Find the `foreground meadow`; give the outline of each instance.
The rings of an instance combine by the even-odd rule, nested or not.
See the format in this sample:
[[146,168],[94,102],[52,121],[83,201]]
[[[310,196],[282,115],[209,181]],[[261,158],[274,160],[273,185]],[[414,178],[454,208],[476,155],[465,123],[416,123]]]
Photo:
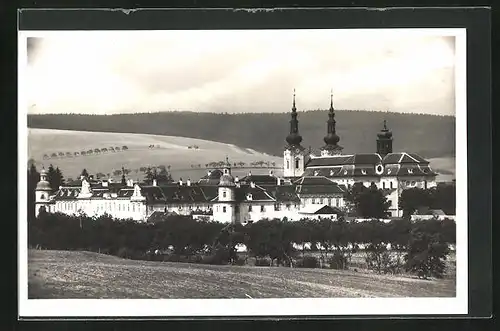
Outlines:
[[127,260],[116,257],[88,252],[30,250],[28,260],[28,295],[30,299],[45,298],[96,298],[128,299],[151,298],[155,299],[194,298],[243,298],[360,297],[455,297],[455,277],[448,277],[438,280],[422,280],[417,278],[387,275],[378,275],[366,272],[346,271],[323,269],[305,269],[277,267],[227,266],[204,265],[181,263]]

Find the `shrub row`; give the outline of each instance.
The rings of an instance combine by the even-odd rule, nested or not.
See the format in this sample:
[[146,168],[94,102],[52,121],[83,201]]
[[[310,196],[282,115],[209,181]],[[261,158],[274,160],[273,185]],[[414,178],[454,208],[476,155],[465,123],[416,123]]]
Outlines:
[[[306,268],[328,267],[335,269],[348,269],[354,254],[362,249],[365,254],[365,267],[379,273],[396,273],[408,271],[424,276],[442,276],[444,272],[444,260],[448,252],[448,244],[454,244],[455,224],[453,220],[431,220],[414,223],[407,220],[395,220],[389,223],[374,220],[367,222],[347,222],[341,219],[335,222],[328,219],[312,220],[306,219],[296,222],[275,219],[271,220],[266,219],[244,226],[237,224],[228,225],[216,222],[197,221],[187,216],[171,216],[158,223],[140,223],[129,220],[113,220],[110,216],[93,217],[46,213],[29,221],[29,245],[48,249],[97,251],[131,259],[214,264],[230,264],[243,265],[247,259],[236,254],[236,246],[243,243],[247,248],[247,256],[256,257],[255,266],[269,266],[276,265]],[[304,253],[316,250],[319,258]]]

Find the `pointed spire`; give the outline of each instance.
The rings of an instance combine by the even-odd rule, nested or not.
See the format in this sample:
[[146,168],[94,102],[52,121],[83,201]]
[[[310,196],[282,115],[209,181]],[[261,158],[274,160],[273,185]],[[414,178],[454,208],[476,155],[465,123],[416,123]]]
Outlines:
[[288,136],[286,138],[286,142],[287,140],[289,146],[300,146],[300,144],[302,140],[302,138],[299,133],[297,115],[296,107],[295,94],[295,90],[294,88],[293,97],[293,102],[291,114],[290,127],[290,132]]
[[338,154],[343,148],[337,144],[340,140],[340,138],[336,133],[336,127],[335,114],[333,104],[333,89],[331,90],[330,101],[329,118],[327,122],[327,134],[324,138],[325,146],[321,149],[323,150],[322,154],[328,154],[328,155],[333,153]]
[[392,153],[392,139],[393,141],[392,133],[387,127],[387,123],[385,119],[384,119],[383,123],[383,127],[379,133],[377,135],[377,153],[381,155],[383,157],[389,153]]
[[333,89],[331,89],[331,96],[330,94],[331,99],[330,102],[331,100],[330,107],[330,111],[333,111],[334,107],[333,109]]

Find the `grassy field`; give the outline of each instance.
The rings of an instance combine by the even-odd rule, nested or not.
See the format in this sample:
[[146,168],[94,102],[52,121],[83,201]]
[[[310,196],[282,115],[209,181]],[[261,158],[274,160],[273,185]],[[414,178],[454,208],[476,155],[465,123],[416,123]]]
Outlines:
[[342,297],[455,297],[455,280],[451,278],[436,280],[421,280],[416,278],[381,275],[361,272],[320,269],[304,269],[276,267],[224,266],[201,265],[165,262],[136,261],[88,252],[46,251],[30,250],[28,261],[28,298],[127,298],[131,299],[146,298],[243,298]]
[[[83,168],[94,174],[100,172],[105,174],[110,173],[123,167],[134,170],[144,166],[171,165],[171,171],[174,179],[187,178],[197,179],[206,174],[206,169],[192,169],[191,164],[205,166],[205,163],[223,161],[227,156],[232,163],[241,161],[247,164],[260,160],[274,162],[278,165],[282,166],[282,158],[268,155],[248,149],[243,149],[233,145],[190,138],[142,134],[74,131],[43,129],[28,129],[28,155],[35,160],[37,166],[42,165],[46,167],[51,164],[60,168],[66,178],[70,177],[74,179],[79,176]],[[98,148],[99,149],[125,145],[130,149],[121,152],[73,157],[43,159],[44,154],[73,152]],[[142,180],[144,176],[141,172],[132,171],[129,176],[134,179]],[[234,170],[234,175],[245,176],[249,170]],[[254,169],[251,173],[268,173],[268,169]],[[197,150],[187,148],[194,145],[199,146]],[[149,149],[150,145],[159,146],[159,148]]]
[[[234,145],[191,138],[155,135],[126,133],[91,132],[44,129],[28,129],[28,152],[29,158],[33,158],[38,166],[52,164],[59,167],[66,178],[77,178],[84,167],[91,173],[110,173],[123,167],[134,170],[143,166],[154,165],[171,165],[171,169],[174,179],[197,179],[206,174],[206,169],[191,168],[192,164],[204,167],[206,163],[221,161],[228,157],[231,162],[245,162],[248,166],[250,162],[261,161],[275,162],[276,166],[282,167],[282,158],[257,152],[253,150],[240,148]],[[43,159],[44,154],[73,152],[98,148],[121,147],[127,145],[130,150],[114,153],[105,153],[98,155]],[[438,181],[448,181],[455,177],[455,158],[451,157],[429,159],[431,165],[439,174]],[[129,176],[134,179],[143,180],[143,173],[132,171]],[[233,173],[240,177],[248,174],[248,169],[244,170],[233,169]],[[252,169],[252,174],[268,173],[268,169]],[[280,176],[282,172],[279,168],[273,171]],[[194,145],[198,145],[199,149],[188,149]],[[161,146],[150,150],[149,145]]]

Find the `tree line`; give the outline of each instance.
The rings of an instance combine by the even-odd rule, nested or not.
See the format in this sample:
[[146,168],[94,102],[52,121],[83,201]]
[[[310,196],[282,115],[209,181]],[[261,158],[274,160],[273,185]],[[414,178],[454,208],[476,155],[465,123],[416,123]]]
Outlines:
[[62,158],[70,158],[82,156],[92,155],[96,155],[106,153],[124,151],[128,150],[128,147],[125,145],[121,147],[118,146],[114,147],[97,148],[85,150],[70,152],[57,152],[47,153],[43,155],[43,160]]
[[[257,265],[297,267],[349,269],[355,254],[364,256],[364,264],[357,267],[371,270],[378,273],[413,273],[423,277],[443,277],[445,273],[445,260],[449,252],[449,245],[455,243],[455,221],[447,219],[443,221],[431,220],[412,222],[406,219],[400,219],[385,223],[375,219],[365,222],[323,219],[316,220],[304,219],[294,222],[277,219],[264,219],[248,225],[220,223],[194,220],[188,216],[167,216],[155,223],[143,223],[130,220],[116,220],[107,215],[92,218],[82,214],[73,216],[58,214],[41,213],[37,219],[31,216],[28,225],[28,240],[30,248],[64,250],[88,250],[133,259],[217,264],[248,264],[250,258]],[[246,245],[246,252],[238,255],[237,248],[241,245]]]
[[[195,112],[166,112],[135,114],[98,115],[64,114],[28,115],[28,127],[35,128],[107,132],[121,132],[166,135],[202,139],[232,144],[272,155],[281,156],[285,142],[284,140],[289,131],[290,105],[283,105],[283,109],[271,111],[279,111],[283,113],[253,113],[231,114]],[[359,153],[375,152],[374,142],[385,118],[394,135],[394,150],[405,150],[414,152],[428,158],[455,155],[455,118],[451,116],[439,116],[415,114],[405,114],[382,112],[336,110],[337,132],[341,138],[340,144],[348,151],[355,151]],[[306,145],[315,148],[321,147],[326,130],[327,110],[316,110],[312,111],[299,111],[299,129]]]

